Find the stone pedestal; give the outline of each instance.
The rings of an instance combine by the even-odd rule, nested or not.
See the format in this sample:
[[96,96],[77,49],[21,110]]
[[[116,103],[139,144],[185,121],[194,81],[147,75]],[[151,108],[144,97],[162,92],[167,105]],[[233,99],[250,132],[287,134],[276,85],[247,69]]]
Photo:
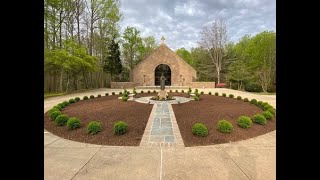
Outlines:
[[165,90],[161,90],[158,94],[160,100],[164,98],[165,100],[166,98],[168,95],[168,94]]

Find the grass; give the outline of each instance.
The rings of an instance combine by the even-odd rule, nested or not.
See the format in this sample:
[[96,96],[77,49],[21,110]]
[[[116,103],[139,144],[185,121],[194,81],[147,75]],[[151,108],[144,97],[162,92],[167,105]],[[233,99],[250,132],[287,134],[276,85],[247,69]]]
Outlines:
[[55,97],[60,96],[67,94],[64,92],[52,92],[48,93],[50,92],[45,92],[44,95],[44,99],[51,97]]

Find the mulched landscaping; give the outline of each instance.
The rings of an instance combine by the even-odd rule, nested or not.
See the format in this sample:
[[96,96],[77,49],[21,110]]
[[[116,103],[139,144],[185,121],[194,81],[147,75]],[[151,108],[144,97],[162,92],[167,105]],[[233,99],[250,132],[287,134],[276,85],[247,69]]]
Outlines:
[[[71,117],[78,117],[81,121],[81,127],[74,130],[70,130],[65,126],[58,126],[48,117],[48,113],[44,113],[44,128],[48,131],[63,138],[81,142],[104,145],[123,146],[137,146],[139,145],[152,109],[152,105],[145,104],[132,101],[122,102],[124,101],[118,99],[119,95],[114,95],[112,96],[105,96],[98,98],[79,101],[64,108],[61,112]],[[87,134],[86,125],[93,120],[101,122],[102,127],[102,131],[95,135]],[[128,125],[128,132],[122,135],[114,135],[113,130],[113,126],[116,121],[125,121]]]
[[[238,117],[245,115],[250,117],[250,119],[254,115],[263,111],[256,106],[251,104],[248,102],[243,102],[242,100],[238,100],[234,98],[230,98],[212,95],[201,95],[201,101],[191,101],[187,103],[172,105],[183,140],[186,147],[216,144],[232,142],[246,139],[258,136],[272,131],[276,129],[276,119],[269,121],[265,125],[261,125],[253,123],[252,127],[248,129],[244,129],[238,126],[237,121]],[[192,126],[198,122],[205,124],[209,131],[209,135],[205,137],[196,136],[192,134]],[[227,120],[232,123],[233,127],[233,132],[224,134],[217,130],[217,122],[223,119]]]

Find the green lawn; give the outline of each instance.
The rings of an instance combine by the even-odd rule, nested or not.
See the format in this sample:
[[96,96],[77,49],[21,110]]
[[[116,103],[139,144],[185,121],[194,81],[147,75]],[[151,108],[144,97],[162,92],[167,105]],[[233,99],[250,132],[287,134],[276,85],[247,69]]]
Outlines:
[[45,92],[44,95],[44,99],[47,98],[52,97],[61,96],[67,93],[58,93],[60,92],[56,93],[51,93]]

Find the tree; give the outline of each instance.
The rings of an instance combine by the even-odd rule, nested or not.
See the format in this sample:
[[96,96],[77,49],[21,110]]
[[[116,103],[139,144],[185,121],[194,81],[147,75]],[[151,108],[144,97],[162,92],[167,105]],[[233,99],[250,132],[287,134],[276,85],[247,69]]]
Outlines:
[[210,59],[215,66],[216,71],[217,75],[218,83],[220,83],[220,72],[222,68],[224,52],[226,44],[227,44],[227,31],[226,24],[225,20],[221,19],[216,19],[214,23],[211,25],[204,27],[200,35],[201,39],[199,43],[202,48],[206,50],[210,58]]
[[141,48],[142,44],[142,38],[141,38],[139,33],[141,33],[134,27],[130,27],[128,26],[125,30],[123,34],[123,45],[122,43],[123,48],[123,52],[125,59],[125,61],[128,65],[131,71],[133,69],[134,65],[136,65],[138,63],[139,59],[138,57],[139,53],[139,48]]
[[108,47],[108,55],[105,60],[105,62],[104,71],[109,72],[111,76],[111,81],[112,79],[113,74],[118,75],[122,72],[122,65],[121,61],[120,56],[119,44],[115,42],[115,39],[113,39]]
[[176,54],[180,57],[186,62],[193,67],[195,66],[194,61],[190,52],[183,47],[183,48],[178,49],[176,50]]
[[154,48],[155,50],[157,46],[155,38],[152,36],[148,36],[144,38],[142,38],[142,43],[140,47],[139,45],[139,49],[138,52],[139,50],[138,61],[135,63],[139,63],[141,61],[153,52]]
[[248,79],[250,74],[249,74],[247,66],[240,60],[237,60],[230,65],[228,69],[230,73],[228,75],[229,80],[233,81],[237,81],[238,85],[238,90],[241,89],[243,89],[242,84],[243,84],[242,82]]
[[200,81],[205,81],[209,82],[210,81],[214,81],[215,67],[210,58],[208,54],[204,49],[198,47],[196,48],[191,48],[191,54],[192,58],[194,61],[194,67],[197,72],[197,80]]

